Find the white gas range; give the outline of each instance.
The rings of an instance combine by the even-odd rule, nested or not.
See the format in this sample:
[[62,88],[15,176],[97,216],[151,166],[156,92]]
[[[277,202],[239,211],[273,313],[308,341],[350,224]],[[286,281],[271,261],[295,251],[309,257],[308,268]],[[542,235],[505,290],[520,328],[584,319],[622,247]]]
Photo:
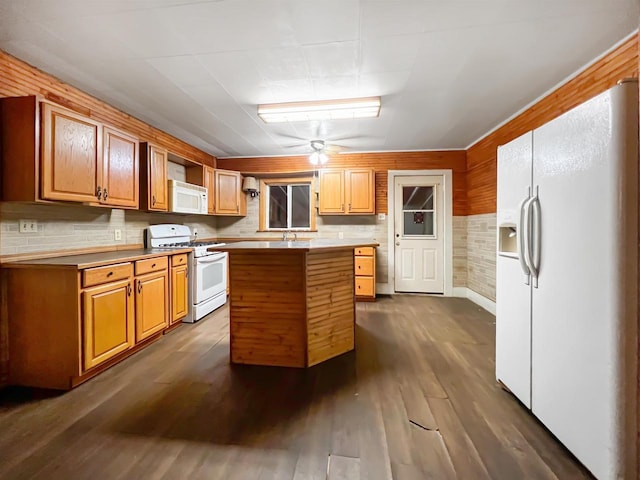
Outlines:
[[227,252],[211,252],[207,249],[224,243],[193,241],[191,231],[188,226],[175,224],[150,225],[147,229],[146,236],[147,248],[171,249],[176,248],[191,248],[193,252],[189,253],[189,293],[190,311],[183,321],[191,323],[195,322],[226,303],[227,275]]

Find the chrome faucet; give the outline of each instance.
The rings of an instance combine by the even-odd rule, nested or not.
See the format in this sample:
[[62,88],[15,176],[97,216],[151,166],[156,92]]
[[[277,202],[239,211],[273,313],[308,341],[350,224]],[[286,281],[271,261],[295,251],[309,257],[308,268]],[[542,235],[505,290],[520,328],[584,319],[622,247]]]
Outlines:
[[294,241],[297,241],[297,234],[298,233],[294,232]]
[[282,235],[282,241],[286,241],[287,237],[287,233],[289,232],[285,231],[284,231]]

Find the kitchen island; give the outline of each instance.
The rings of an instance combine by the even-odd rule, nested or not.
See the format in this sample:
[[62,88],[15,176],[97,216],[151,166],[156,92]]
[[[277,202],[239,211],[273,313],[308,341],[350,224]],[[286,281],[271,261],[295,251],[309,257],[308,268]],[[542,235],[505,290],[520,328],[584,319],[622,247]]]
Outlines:
[[215,251],[227,251],[229,255],[230,279],[230,347],[231,363],[295,367],[308,367],[355,349],[354,247],[375,247],[379,243],[368,240],[320,240],[304,241],[245,241],[215,247]]

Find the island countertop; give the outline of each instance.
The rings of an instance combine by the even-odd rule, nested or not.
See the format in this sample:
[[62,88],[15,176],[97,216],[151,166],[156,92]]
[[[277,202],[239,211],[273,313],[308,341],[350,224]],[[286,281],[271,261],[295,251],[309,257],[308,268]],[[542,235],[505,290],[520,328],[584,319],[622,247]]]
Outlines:
[[360,247],[375,247],[380,244],[374,240],[368,239],[314,239],[312,240],[278,241],[243,241],[231,243],[221,246],[210,247],[210,250],[217,251],[226,251],[230,252],[260,250],[279,251],[321,251],[350,249]]

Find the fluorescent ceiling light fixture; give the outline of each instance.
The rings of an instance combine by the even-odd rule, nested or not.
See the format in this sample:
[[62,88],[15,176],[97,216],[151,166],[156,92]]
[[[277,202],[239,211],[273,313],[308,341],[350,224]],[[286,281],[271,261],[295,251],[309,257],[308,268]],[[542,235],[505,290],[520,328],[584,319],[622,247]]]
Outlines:
[[349,119],[375,117],[379,116],[381,105],[380,97],[360,98],[306,102],[298,102],[258,105],[258,115],[265,123],[294,122],[321,120]]

